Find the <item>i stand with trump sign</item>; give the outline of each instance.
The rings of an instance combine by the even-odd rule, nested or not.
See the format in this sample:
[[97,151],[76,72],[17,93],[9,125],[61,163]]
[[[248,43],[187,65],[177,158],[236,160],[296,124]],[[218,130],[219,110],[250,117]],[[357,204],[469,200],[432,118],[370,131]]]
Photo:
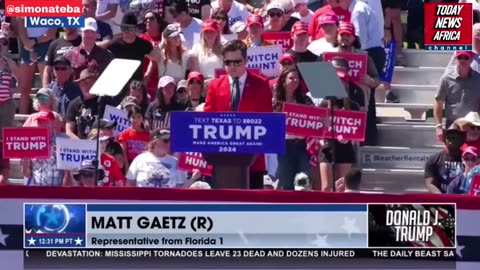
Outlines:
[[47,128],[27,127],[23,127],[19,128],[3,128],[3,158],[50,158],[50,136]]

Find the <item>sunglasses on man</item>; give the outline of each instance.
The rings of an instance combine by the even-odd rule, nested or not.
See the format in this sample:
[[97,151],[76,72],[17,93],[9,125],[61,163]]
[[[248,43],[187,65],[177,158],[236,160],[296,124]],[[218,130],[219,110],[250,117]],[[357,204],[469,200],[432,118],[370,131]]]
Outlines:
[[54,69],[56,71],[65,71],[69,68],[66,66],[55,66]]
[[150,21],[154,21],[157,19],[153,16],[148,16],[144,18],[146,22],[147,20],[147,22]]
[[121,31],[124,32],[134,32],[136,28],[135,26],[121,26]]
[[82,172],[81,174],[80,172],[80,177],[83,178],[94,178],[95,174],[94,172]]
[[243,61],[244,60],[224,60],[224,65],[227,66],[240,66]]
[[183,94],[187,93],[187,90],[185,88],[181,88],[177,90],[178,95],[179,94]]
[[282,17],[283,15],[283,13],[279,12],[271,12],[267,14],[269,15],[268,16],[272,18],[275,17]]

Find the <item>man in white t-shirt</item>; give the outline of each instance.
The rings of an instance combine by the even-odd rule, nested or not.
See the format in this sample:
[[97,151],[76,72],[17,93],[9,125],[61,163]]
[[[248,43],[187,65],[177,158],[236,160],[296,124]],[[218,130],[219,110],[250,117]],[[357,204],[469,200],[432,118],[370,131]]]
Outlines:
[[228,20],[229,27],[232,27],[235,23],[239,21],[246,22],[247,19],[250,15],[245,5],[233,0],[216,0],[211,3],[212,10],[211,14],[213,14],[215,10],[221,8],[227,12],[228,13],[229,21]]
[[187,50],[192,49],[195,41],[194,37],[196,33],[200,33],[202,26],[202,21],[198,19],[191,16],[189,10],[187,3],[185,1],[181,2],[176,2],[171,5],[168,10],[175,20],[179,25],[182,33],[182,43]]
[[308,5],[308,0],[293,0],[295,12],[292,15],[292,17],[295,17],[308,24],[309,24],[313,16],[314,12],[309,9],[307,5]]
[[339,23],[339,19],[337,15],[333,13],[329,13],[322,16],[318,18],[318,23],[323,33],[323,37],[314,41],[310,43],[307,49],[316,55],[319,56],[325,52],[333,52],[338,50],[333,45],[337,38],[338,27]]
[[114,37],[115,35],[118,37],[121,35],[120,24],[123,14],[120,9],[119,5],[121,0],[97,0],[96,19],[110,24]]

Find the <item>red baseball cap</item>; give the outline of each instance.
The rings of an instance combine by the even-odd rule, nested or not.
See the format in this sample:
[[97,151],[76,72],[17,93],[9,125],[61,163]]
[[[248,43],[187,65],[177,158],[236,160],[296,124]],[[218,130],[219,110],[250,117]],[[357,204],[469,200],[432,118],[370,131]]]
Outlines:
[[353,24],[349,22],[346,22],[342,21],[339,26],[338,31],[339,34],[346,33],[351,35],[355,35],[355,28]]
[[337,15],[333,13],[327,13],[329,14],[324,14],[324,15],[320,17],[318,21],[319,25],[330,24],[337,24],[338,26],[339,20],[339,19]]
[[476,157],[479,157],[480,154],[477,148],[472,146],[470,146],[465,148],[462,154],[462,157],[468,154],[470,154]]
[[473,56],[473,53],[470,51],[457,51],[455,54],[455,56],[456,58],[460,56],[467,56],[470,60]]
[[44,110],[40,110],[37,114],[37,116],[36,120],[39,121],[51,121],[55,120],[55,116],[53,112],[52,111],[47,109],[42,109]]
[[252,15],[247,18],[247,26],[252,26],[250,25],[256,24],[262,27],[264,26],[263,18],[261,16],[257,15]]
[[282,63],[284,61],[290,61],[294,63],[296,62],[296,59],[294,55],[290,53],[284,53],[280,58],[279,62]]
[[301,21],[298,21],[294,23],[292,27],[292,33],[295,35],[303,34],[304,33],[308,33],[308,24],[305,23]]
[[202,25],[202,32],[209,31],[219,32],[219,25],[217,21],[212,19],[208,19],[204,21]]
[[204,82],[204,77],[201,73],[196,71],[193,71],[188,74],[187,82],[190,82],[192,80],[197,80],[201,82]]
[[480,156],[480,152],[478,150],[475,146],[469,146],[463,150],[462,157],[466,156],[467,155],[472,155],[477,158]]

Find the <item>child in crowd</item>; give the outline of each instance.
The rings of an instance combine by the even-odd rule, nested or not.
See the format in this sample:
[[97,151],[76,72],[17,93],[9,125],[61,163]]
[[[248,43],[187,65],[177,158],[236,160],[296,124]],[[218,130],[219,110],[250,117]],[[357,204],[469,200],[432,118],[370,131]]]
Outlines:
[[122,132],[119,136],[118,140],[122,147],[126,153],[129,164],[141,153],[145,150],[148,143],[150,139],[150,135],[149,131],[145,129],[144,122],[144,117],[142,109],[138,106],[133,106],[129,108],[128,117],[131,123],[131,127]]

